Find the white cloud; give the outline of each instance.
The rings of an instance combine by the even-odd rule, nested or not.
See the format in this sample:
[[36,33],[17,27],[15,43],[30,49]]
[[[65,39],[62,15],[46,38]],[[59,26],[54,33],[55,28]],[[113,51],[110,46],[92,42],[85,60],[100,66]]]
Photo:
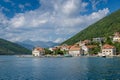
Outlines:
[[91,4],[92,2],[92,7],[95,11],[96,10],[96,6],[102,2],[106,3],[108,1],[106,0],[90,0]]
[[64,41],[66,39],[61,38],[57,38],[54,42],[56,43],[60,43]]
[[[46,23],[48,19],[49,13],[46,13],[42,14],[38,12],[40,11],[29,11],[31,12],[22,13],[18,14],[11,19],[10,22],[10,27],[15,28],[20,28],[18,29],[23,28],[27,28],[36,27],[40,27],[41,25]],[[41,14],[41,15],[40,16],[40,14]]]
[[3,27],[3,29],[7,27],[8,21],[7,17],[0,11],[0,29],[2,29]]
[[87,5],[87,3],[82,2],[79,0],[69,0],[63,5],[62,9],[64,13],[69,14],[73,13],[73,14],[77,12],[78,13],[85,10],[85,8]]
[[77,8],[79,7],[76,6],[78,2],[77,2],[73,0],[69,0],[65,3],[64,4],[62,7],[62,11],[66,14],[70,14],[76,12],[76,10],[79,10]]
[[[85,12],[87,7],[88,3],[84,2],[81,1],[83,0],[49,0],[51,1],[45,0],[40,0],[41,5],[38,9],[25,12],[26,13],[19,13],[14,16],[14,17],[9,20],[1,13],[0,17],[2,16],[3,17],[3,20],[1,20],[2,18],[0,18],[0,21],[2,23],[7,26],[10,26],[6,28],[5,27],[4,32],[1,29],[0,32],[1,34],[4,33],[4,35],[2,38],[4,38],[8,39],[12,41],[21,41],[26,39],[37,40],[42,40],[47,41],[52,40],[56,42],[61,42],[63,41],[74,34],[85,28],[89,25],[97,21],[105,16],[109,13],[109,9],[107,8],[105,8],[101,10],[95,11],[97,12],[93,12],[90,14],[84,15],[80,15],[80,12]],[[9,35],[6,34],[10,33],[9,34]],[[6,24],[7,22],[7,25]]]
[[15,16],[17,17],[11,19],[10,24],[12,27],[17,28],[18,28],[22,26],[26,26],[24,25],[25,21],[25,17],[20,15]]
[[21,10],[22,11],[26,8],[24,7],[28,7],[32,5],[30,3],[26,3],[24,4],[19,4],[18,6]]

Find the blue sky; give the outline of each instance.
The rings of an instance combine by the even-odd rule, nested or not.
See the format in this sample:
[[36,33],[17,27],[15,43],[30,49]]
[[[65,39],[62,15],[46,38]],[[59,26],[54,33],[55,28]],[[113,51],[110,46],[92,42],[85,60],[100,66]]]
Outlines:
[[120,8],[120,1],[116,0],[1,0],[0,3],[0,38],[3,38],[14,42],[15,41],[33,40],[34,41],[48,41],[61,42],[71,37],[80,31],[99,20],[104,17],[117,10]]

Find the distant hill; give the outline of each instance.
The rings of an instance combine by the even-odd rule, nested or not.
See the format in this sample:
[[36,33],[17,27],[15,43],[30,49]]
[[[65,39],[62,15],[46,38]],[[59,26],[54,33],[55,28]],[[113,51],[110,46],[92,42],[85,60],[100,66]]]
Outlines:
[[31,54],[31,51],[19,45],[9,41],[2,39],[0,39],[0,55],[13,55],[26,54]]
[[59,43],[55,43],[51,41],[47,42],[41,41],[36,41],[27,40],[20,42],[15,42],[18,44],[26,48],[31,50],[35,47],[37,46],[45,48],[53,47],[59,45]]
[[81,31],[74,36],[62,43],[62,44],[66,43],[64,44],[73,44],[81,40],[87,39],[91,39],[95,37],[99,37],[112,35],[114,32],[119,31],[120,31],[120,8],[119,10],[107,16],[95,23],[91,25],[85,29]]

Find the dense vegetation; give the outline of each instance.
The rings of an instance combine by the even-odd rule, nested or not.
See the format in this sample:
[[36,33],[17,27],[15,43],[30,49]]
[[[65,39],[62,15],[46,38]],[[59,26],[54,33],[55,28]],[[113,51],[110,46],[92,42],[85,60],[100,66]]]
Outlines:
[[23,54],[31,54],[31,51],[19,45],[6,40],[2,39],[0,39],[0,55],[11,55],[16,54],[14,55]]
[[59,48],[54,51],[50,51],[49,49],[45,48],[45,55],[49,54],[50,55],[64,55],[68,53],[68,52],[64,50],[65,51],[60,50]]
[[85,29],[81,31],[77,34],[71,38],[62,43],[63,44],[70,44],[68,45],[73,44],[81,40],[87,39],[91,39],[95,37],[103,37],[104,35],[104,37],[112,35],[114,32],[119,31],[120,31],[120,10],[117,11],[105,17],[99,21],[94,24],[91,25]]

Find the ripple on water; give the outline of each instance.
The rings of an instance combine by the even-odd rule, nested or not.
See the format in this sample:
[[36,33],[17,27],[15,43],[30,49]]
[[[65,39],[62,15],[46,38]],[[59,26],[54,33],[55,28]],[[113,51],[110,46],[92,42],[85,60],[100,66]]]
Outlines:
[[111,58],[109,59],[105,58],[101,58],[91,57],[93,58],[85,57],[81,57],[63,58],[19,58],[10,56],[2,57],[0,55],[0,80],[105,80],[103,79],[112,80],[119,80],[120,76],[120,58]]

